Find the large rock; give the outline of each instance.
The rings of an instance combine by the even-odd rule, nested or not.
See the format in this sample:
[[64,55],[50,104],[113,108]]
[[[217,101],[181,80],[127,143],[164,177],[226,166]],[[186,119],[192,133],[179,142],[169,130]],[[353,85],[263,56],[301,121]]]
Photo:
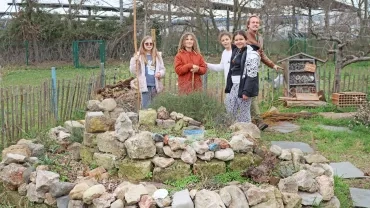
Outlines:
[[157,114],[156,110],[150,109],[146,109],[148,110],[140,110],[139,113],[139,124],[141,125],[154,126],[156,122],[157,116]]
[[205,161],[210,161],[214,158],[214,154],[215,155],[213,151],[208,151],[203,154],[198,154],[197,157],[202,160]]
[[325,175],[324,175],[317,177],[316,180],[318,184],[319,190],[319,192],[322,196],[324,201],[328,201],[329,200],[333,197],[334,197],[334,179]]
[[288,161],[291,160],[292,160],[292,156],[291,151],[290,149],[282,149],[282,153],[280,154],[279,159]]
[[284,202],[285,208],[300,208],[302,207],[301,202],[302,202],[302,198],[296,193],[290,193],[282,192],[283,202]]
[[111,208],[124,208],[124,201],[120,199],[117,199],[116,201],[111,204]]
[[254,124],[253,123],[249,123],[239,122],[240,123],[236,123],[231,126],[230,127],[231,130],[235,132],[236,132],[235,135],[238,133],[244,134],[247,137],[248,134],[251,138],[258,139],[262,138],[261,137],[260,129]]
[[160,119],[164,120],[169,119],[170,119],[170,115],[166,108],[162,106],[158,108],[157,111],[157,118]]
[[168,144],[171,148],[171,150],[175,151],[177,150],[181,150],[179,149],[184,150],[188,145],[186,143],[186,138],[176,137],[172,138],[170,138],[168,142]]
[[338,198],[335,196],[333,197],[328,201],[326,202],[322,202],[320,205],[324,208],[340,208],[341,206],[340,207],[340,202]]
[[222,149],[215,152],[215,158],[216,158],[223,161],[229,161],[233,159],[234,159],[234,151],[230,148],[225,148],[227,149]]
[[3,158],[2,162],[7,165],[11,163],[24,163],[26,161],[26,157],[24,155],[9,153]]
[[64,146],[69,145],[71,141],[70,138],[71,134],[66,132],[68,132],[68,130],[63,127],[59,126],[58,127],[52,128],[50,130],[48,134],[49,138],[55,141],[59,144]]
[[154,168],[153,173],[153,180],[159,182],[164,182],[168,180],[170,181],[179,180],[180,180],[191,175],[191,169],[190,165],[178,160],[176,160],[175,163],[170,166],[166,168],[160,168],[158,167]]
[[126,154],[126,149],[125,151],[124,143],[121,142],[116,139],[114,132],[106,132],[97,135],[97,146],[99,150],[100,151],[106,153],[110,153],[116,156],[117,158],[118,159],[124,157]]
[[114,191],[114,195],[118,198],[116,199],[121,199],[124,203],[125,201],[125,196],[126,192],[127,192],[135,185],[127,181],[123,181],[122,183],[118,185]]
[[206,142],[204,141],[197,141],[193,142],[191,146],[192,146],[192,147],[196,152],[196,153],[201,155],[207,152],[209,148]]
[[133,124],[129,117],[126,113],[122,112],[116,120],[115,123],[115,133],[119,141],[123,142],[129,138],[134,135]]
[[57,207],[60,208],[68,208],[69,203],[70,199],[68,195],[67,196],[63,196],[56,199]]
[[197,156],[195,151],[191,146],[187,146],[183,152],[182,151],[181,159],[186,163],[190,164],[194,164],[197,160]]
[[38,170],[37,169],[36,176],[36,190],[44,193],[48,192],[53,184],[59,180],[60,175],[56,173],[50,171]]
[[150,160],[135,160],[125,159],[117,163],[118,173],[119,177],[123,177],[134,181],[142,180],[146,178],[151,174],[152,166],[153,166]]
[[189,191],[187,189],[185,190],[184,190],[174,193],[173,198],[172,204],[172,208],[194,208],[194,204],[191,198],[190,197]]
[[137,113],[133,112],[128,112],[126,113],[129,118],[131,121],[133,126],[137,126],[139,122],[139,117]]
[[312,193],[300,192],[298,193],[302,199],[302,205],[311,206],[319,206],[323,198],[319,193]]
[[68,195],[72,189],[73,189],[75,185],[74,183],[65,182],[55,181],[50,188],[49,193],[50,193],[52,197],[57,198],[66,195]]
[[28,147],[31,151],[31,157],[39,157],[43,155],[45,151],[44,145],[42,144],[37,144],[32,142],[31,140],[22,139],[17,142],[17,145],[27,145]]
[[96,149],[92,148],[82,145],[80,149],[80,157],[83,163],[86,164],[91,164],[93,161],[93,157],[95,150]]
[[176,122],[174,120],[170,119],[164,120],[160,119],[156,119],[156,122],[157,126],[165,129],[169,129],[173,128],[176,124]]
[[245,193],[247,200],[248,198],[249,205],[254,206],[252,205],[256,205],[260,203],[265,202],[269,200],[268,195],[268,191],[258,187],[254,186],[251,186]]
[[210,162],[198,161],[193,165],[193,170],[194,174],[199,176],[203,178],[211,178],[219,174],[225,173],[226,171],[226,163],[222,161],[217,160],[213,159],[215,160],[211,160]]
[[111,154],[94,153],[93,158],[95,162],[98,166],[101,166],[108,170],[110,170],[114,169],[116,160],[116,156]]
[[315,163],[327,163],[330,161],[328,160],[323,156],[318,154],[310,154],[305,156],[304,155],[304,160],[305,158],[306,162],[310,164]]
[[84,132],[83,139],[83,145],[94,148],[95,147],[97,146],[97,137],[98,133],[90,133]]
[[129,190],[125,193],[125,199],[127,203],[127,205],[133,205],[139,202],[142,196],[148,194],[148,192],[144,185],[140,184],[136,185],[132,185]]
[[253,150],[254,143],[253,142],[248,140],[244,135],[240,134],[238,135],[234,135],[229,143],[231,147],[235,152],[239,152],[244,153],[249,152]]
[[46,193],[45,196],[45,198],[44,203],[50,206],[54,206],[54,208],[57,204],[57,200],[56,202],[55,196],[54,198],[50,193]]
[[40,192],[36,191],[36,184],[32,183],[31,182],[28,186],[27,191],[27,195],[26,195],[29,201],[32,202],[41,203],[43,202],[45,198],[45,194],[44,192]]
[[31,150],[30,149],[27,145],[12,145],[6,148],[2,151],[2,158],[6,158],[6,155],[9,153],[21,155],[26,156],[24,157],[29,158],[32,154]]
[[296,180],[298,185],[298,189],[301,191],[304,191],[312,193],[317,191],[319,187],[318,188],[318,184],[311,173],[305,170],[302,170],[292,175],[292,177]]
[[105,99],[98,104],[99,108],[103,110],[104,111],[113,111],[117,106],[117,105],[116,101],[112,98],[107,98]]
[[73,160],[79,161],[81,159],[80,154],[80,150],[82,145],[80,143],[76,142],[72,143],[72,144],[68,146],[67,150],[71,156]]
[[98,198],[93,199],[92,202],[94,206],[94,207],[99,208],[107,208],[111,206],[111,203],[115,201],[115,196],[113,194],[109,193],[105,193],[107,192],[104,193]]
[[246,170],[253,165],[255,165],[255,159],[253,155],[253,154],[249,153],[251,154],[235,154],[234,159],[230,161],[229,165],[229,169],[232,171],[241,171]]
[[286,178],[293,175],[295,173],[299,171],[299,169],[296,169],[293,163],[293,161],[281,161],[275,168],[276,173],[281,177],[284,178]]
[[128,139],[124,142],[127,152],[128,156],[132,159],[143,159],[152,158],[156,153],[156,148],[155,143],[152,138],[152,134],[150,132],[144,131]]
[[195,198],[194,202],[195,204],[195,208],[213,207],[222,208],[226,208],[220,196],[220,195],[213,191],[209,191],[209,190],[204,189],[202,190],[197,192]]
[[278,157],[280,156],[282,152],[282,148],[276,145],[272,145],[269,150],[275,155]]
[[168,156],[169,157],[174,158],[176,159],[181,158],[183,150],[175,150],[177,151],[170,150],[172,149],[168,146],[164,146],[163,148],[164,154]]
[[292,149],[291,150],[293,163],[295,168],[298,169],[299,169],[301,165],[305,163],[304,154],[302,150],[295,148],[294,148]]
[[156,203],[155,201],[151,196],[147,195],[143,195],[140,200],[138,204],[140,208],[156,208]]
[[304,164],[302,167],[313,175],[314,179],[315,178],[317,177],[325,174],[325,169],[322,167],[318,165],[314,165]]
[[99,107],[100,101],[98,100],[90,100],[88,101],[87,102],[87,110],[90,111],[99,111],[103,110]]
[[3,182],[5,186],[11,190],[16,190],[23,182],[23,176],[22,178],[23,172],[27,169],[21,165],[13,163],[9,165],[4,167],[2,171],[0,171],[0,178],[1,182]]
[[278,184],[278,187],[281,192],[293,193],[297,193],[298,191],[298,186],[297,182],[295,178],[291,176],[292,177],[284,178],[286,179],[281,179]]
[[83,208],[85,207],[83,201],[79,200],[70,200],[68,204],[68,208]]
[[152,160],[153,164],[154,162],[155,167],[164,168],[166,168],[172,165],[175,161],[173,158],[158,157],[154,157]]
[[85,131],[88,133],[97,133],[109,131],[114,129],[114,123],[112,123],[112,120],[107,117],[101,111],[99,112],[87,112],[85,119]]
[[106,192],[105,187],[101,184],[97,184],[99,185],[95,185],[87,189],[83,194],[83,202],[87,204],[91,204],[94,199],[98,198],[103,194]]
[[77,200],[82,200],[83,198],[83,194],[86,190],[90,188],[90,186],[86,183],[81,183],[77,184],[70,192],[69,195],[70,199]]
[[82,136],[82,134],[84,131],[85,126],[79,122],[78,121],[68,120],[70,121],[66,121],[64,124],[65,129],[66,129],[73,135],[77,135],[75,134]]
[[230,208],[249,208],[249,205],[247,200],[242,190],[241,189],[234,185],[230,186],[227,186],[221,189],[220,192],[220,196],[225,205]]

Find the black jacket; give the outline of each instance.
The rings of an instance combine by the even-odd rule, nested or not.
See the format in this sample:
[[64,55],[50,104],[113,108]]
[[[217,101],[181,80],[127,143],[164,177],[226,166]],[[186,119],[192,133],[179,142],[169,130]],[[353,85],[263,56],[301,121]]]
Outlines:
[[[230,69],[228,74],[226,86],[225,93],[230,93],[231,89],[233,85],[231,76],[236,74],[240,75],[240,82],[238,92],[238,97],[242,99],[242,95],[246,95],[248,97],[253,97],[258,96],[259,88],[259,84],[258,73],[256,73],[259,64],[253,63],[254,60],[248,60],[247,67],[245,66],[248,54],[247,47],[242,48],[239,55],[236,53],[240,50],[233,45],[233,50],[230,63]],[[250,45],[254,51],[258,51],[259,47],[255,45]],[[234,69],[239,70],[240,68],[240,73],[235,73]],[[235,59],[241,59],[236,61]]]

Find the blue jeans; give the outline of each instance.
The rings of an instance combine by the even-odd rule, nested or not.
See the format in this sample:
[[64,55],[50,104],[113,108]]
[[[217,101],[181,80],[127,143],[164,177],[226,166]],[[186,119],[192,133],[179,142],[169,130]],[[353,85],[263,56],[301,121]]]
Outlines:
[[148,86],[148,91],[146,92],[142,92],[142,100],[141,98],[142,109],[147,109],[148,107],[151,103],[151,102],[157,93],[155,86]]

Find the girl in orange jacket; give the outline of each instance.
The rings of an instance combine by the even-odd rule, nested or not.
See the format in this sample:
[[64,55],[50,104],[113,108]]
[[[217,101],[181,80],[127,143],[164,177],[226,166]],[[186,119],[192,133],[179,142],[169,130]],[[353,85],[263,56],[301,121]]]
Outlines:
[[207,70],[207,66],[200,52],[198,43],[196,38],[193,33],[188,32],[183,34],[179,41],[178,52],[176,56],[174,61],[175,71],[178,76],[178,84],[179,94],[188,94],[195,91],[202,91],[202,84],[201,75],[205,74]]

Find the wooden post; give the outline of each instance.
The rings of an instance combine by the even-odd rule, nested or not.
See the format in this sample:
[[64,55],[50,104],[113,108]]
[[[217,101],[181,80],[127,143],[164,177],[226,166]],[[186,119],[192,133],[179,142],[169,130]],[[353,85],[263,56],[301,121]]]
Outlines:
[[[138,95],[137,104],[137,110],[139,111],[141,107],[141,97],[140,88],[139,75],[140,77],[139,68],[139,63],[138,65],[139,60],[136,60],[136,68],[137,86],[137,91]],[[134,42],[135,56],[136,56],[138,51],[137,44],[137,38],[136,21],[136,12],[137,14],[136,7],[136,0],[133,0],[133,4],[134,22],[134,32],[133,30],[134,36]]]
[[58,102],[57,97],[56,80],[56,68],[54,67],[53,66],[51,70],[52,76],[52,107],[54,115],[54,118],[57,122],[58,120]]
[[156,44],[156,30],[155,29],[151,29],[151,35],[153,43]]

